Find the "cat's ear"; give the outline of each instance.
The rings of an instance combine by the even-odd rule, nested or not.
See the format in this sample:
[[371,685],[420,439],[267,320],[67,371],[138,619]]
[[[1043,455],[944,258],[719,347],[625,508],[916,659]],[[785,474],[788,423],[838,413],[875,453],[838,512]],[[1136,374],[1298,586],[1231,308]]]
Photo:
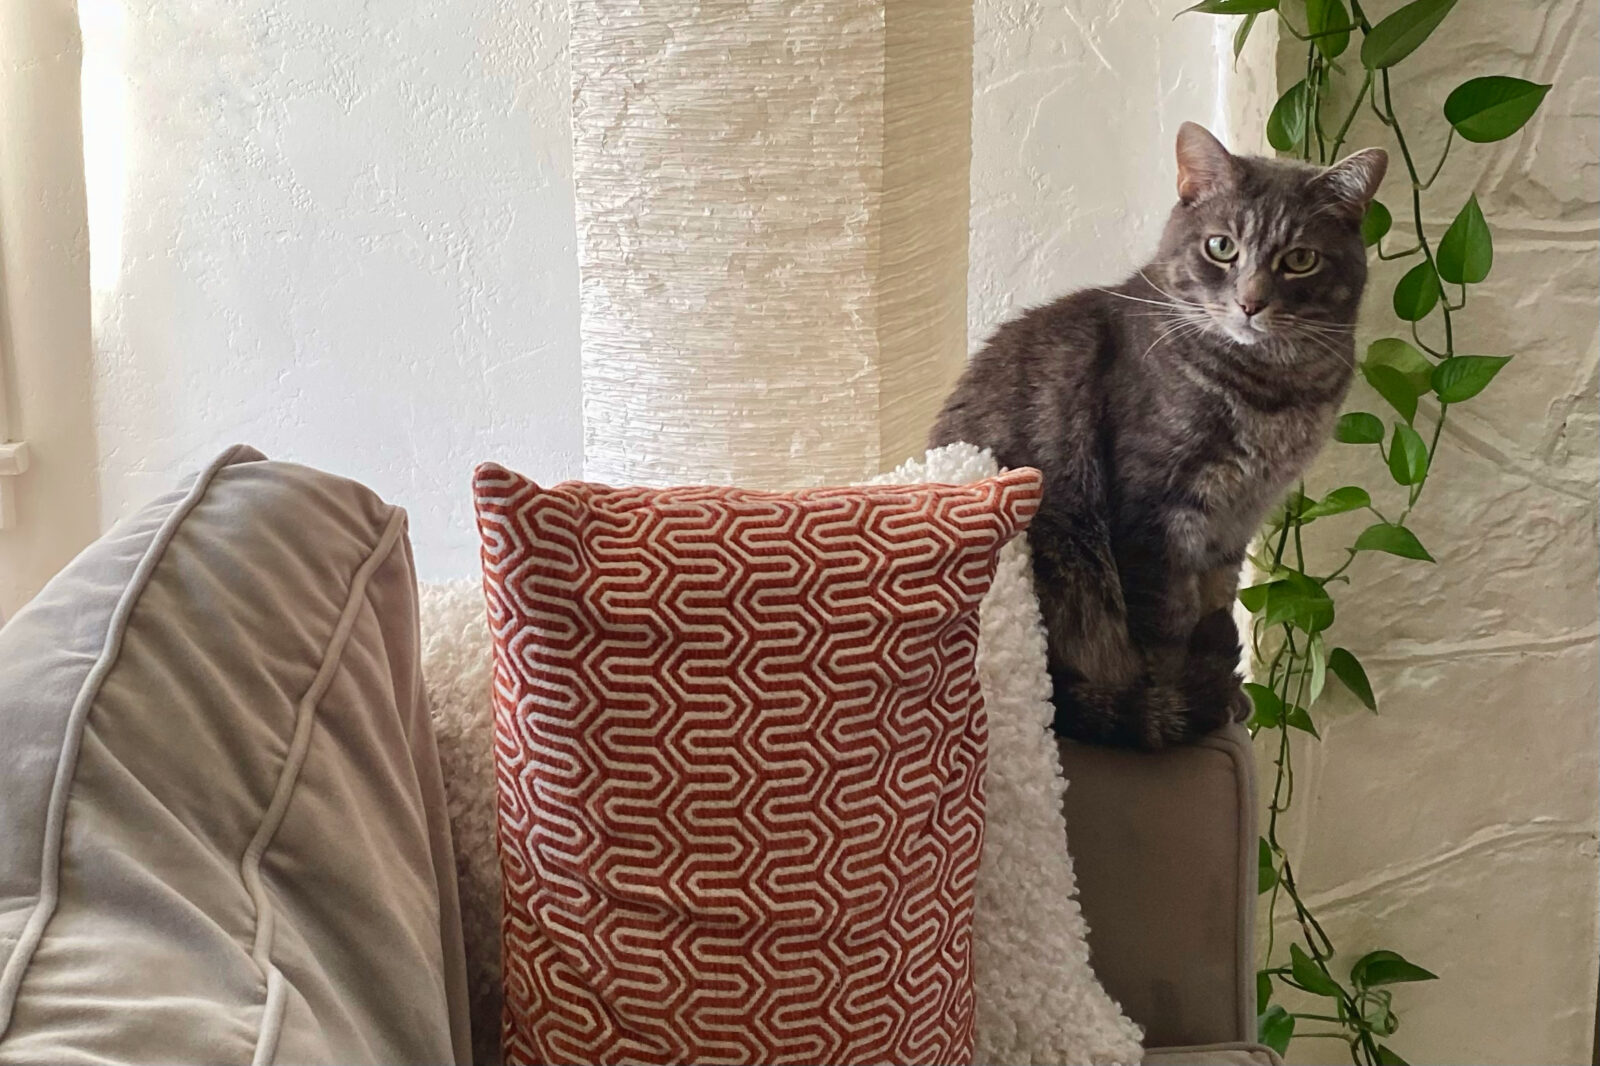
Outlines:
[[1178,194],[1181,202],[1191,204],[1208,198],[1216,193],[1232,187],[1237,177],[1236,160],[1209,131],[1195,123],[1184,122],[1178,132],[1176,145]]
[[1386,152],[1379,148],[1368,148],[1354,153],[1323,171],[1314,181],[1329,203],[1352,219],[1359,220],[1376,194],[1387,169],[1388,157]]

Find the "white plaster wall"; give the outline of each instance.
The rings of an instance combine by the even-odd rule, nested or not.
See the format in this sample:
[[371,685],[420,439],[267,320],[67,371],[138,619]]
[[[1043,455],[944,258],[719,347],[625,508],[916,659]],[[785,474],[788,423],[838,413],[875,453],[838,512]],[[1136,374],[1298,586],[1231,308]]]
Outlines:
[[1175,197],[1173,144],[1180,123],[1199,120],[1225,136],[1229,115],[1216,20],[1192,15],[1173,20],[1178,4],[1089,0],[975,0],[975,21],[968,326],[969,347],[978,348],[997,323],[1076,287],[1119,280],[1150,256]]
[[580,474],[581,435],[565,0],[459,0],[450,4],[342,3],[308,0],[82,0],[96,341],[96,409],[105,519],[124,513],[233,440],[360,479],[407,508],[423,577],[466,576],[477,569],[468,487],[473,462],[492,457],[545,480]]
[[[1331,637],[1364,659],[1383,713],[1373,718],[1344,697],[1320,717],[1324,741],[1302,745],[1289,841],[1300,881],[1334,938],[1355,956],[1380,943],[1439,973],[1441,980],[1396,989],[1403,1025],[1392,1045],[1412,1062],[1566,1063],[1591,1061],[1597,966],[1597,707],[1600,703],[1597,609],[1597,394],[1600,221],[1600,161],[1597,157],[1600,9],[1592,0],[1510,0],[1499,4],[1457,4],[1438,33],[1395,72],[1395,95],[1419,165],[1433,166],[1447,130],[1438,110],[1450,89],[1472,75],[1504,73],[1555,84],[1541,111],[1522,134],[1494,145],[1457,144],[1427,202],[1425,221],[1436,239],[1474,189],[1495,235],[1494,271],[1456,320],[1461,351],[1516,356],[1485,394],[1452,411],[1424,499],[1410,523],[1438,560],[1434,566],[1367,554],[1355,566]],[[1389,483],[1374,449],[1332,445],[1307,486],[1313,494],[1355,481],[1375,487]],[[1407,262],[1375,268],[1367,305],[1368,336],[1395,335],[1388,294]],[[1353,516],[1309,528],[1311,547],[1328,552],[1360,531],[1362,519]],[[1409,195],[1397,158],[1383,192],[1402,234],[1409,226]],[[1346,1061],[1336,1041],[1301,1041],[1290,1049],[1295,1062]],[[1363,119],[1355,143],[1391,143],[1376,123]],[[1305,54],[1285,44],[1282,73],[1297,79]],[[1351,405],[1382,412],[1383,402],[1358,383]],[[1362,4],[1374,19],[1398,6],[1398,0]]]
[[0,621],[15,611],[58,569],[98,533],[97,462],[91,398],[88,249],[85,234],[85,197],[78,135],[78,30],[72,0],[0,0],[0,405],[0,435],[28,441],[32,455],[31,469],[14,480],[15,526],[0,531]]

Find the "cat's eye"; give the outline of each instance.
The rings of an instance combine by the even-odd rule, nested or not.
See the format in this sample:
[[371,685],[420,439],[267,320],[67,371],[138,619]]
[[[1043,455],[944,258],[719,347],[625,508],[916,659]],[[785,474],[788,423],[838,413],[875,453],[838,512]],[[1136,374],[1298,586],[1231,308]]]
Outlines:
[[1307,274],[1315,270],[1321,260],[1319,254],[1314,250],[1302,248],[1294,248],[1284,252],[1280,259],[1280,267],[1286,274],[1295,275]]
[[1204,246],[1207,256],[1220,263],[1230,263],[1238,257],[1238,248],[1234,240],[1226,235],[1214,235],[1206,239]]

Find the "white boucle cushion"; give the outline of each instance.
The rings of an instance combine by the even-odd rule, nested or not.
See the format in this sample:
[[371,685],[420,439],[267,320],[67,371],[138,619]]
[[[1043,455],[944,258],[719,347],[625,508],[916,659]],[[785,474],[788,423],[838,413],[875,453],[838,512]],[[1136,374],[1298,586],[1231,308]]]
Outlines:
[[[989,722],[986,834],[977,886],[974,918],[977,1030],[976,1063],[1135,1063],[1141,1058],[1139,1030],[1106,994],[1089,965],[1086,930],[1078,904],[1061,803],[1065,786],[1052,733],[1044,630],[1033,588],[1026,540],[1017,537],[1001,553],[996,578],[980,610],[979,670]],[[422,589],[423,662],[454,832],[478,1062],[498,1061],[500,908],[490,694],[491,648],[481,589],[476,581]],[[997,472],[990,453],[959,443],[938,449],[876,480],[885,483],[968,483]]]
[[493,651],[481,581],[471,580],[421,586],[422,669],[437,743],[455,849],[473,1037],[473,1061],[480,1066],[494,1066],[501,1062],[501,883],[497,844],[497,803],[492,696]]

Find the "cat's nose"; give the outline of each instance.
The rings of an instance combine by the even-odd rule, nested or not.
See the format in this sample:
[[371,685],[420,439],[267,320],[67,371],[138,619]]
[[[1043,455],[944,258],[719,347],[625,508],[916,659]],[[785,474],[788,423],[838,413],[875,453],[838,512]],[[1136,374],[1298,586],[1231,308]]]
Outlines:
[[1238,301],[1238,305],[1243,312],[1248,317],[1253,317],[1266,307],[1266,300],[1253,297],[1241,297]]

